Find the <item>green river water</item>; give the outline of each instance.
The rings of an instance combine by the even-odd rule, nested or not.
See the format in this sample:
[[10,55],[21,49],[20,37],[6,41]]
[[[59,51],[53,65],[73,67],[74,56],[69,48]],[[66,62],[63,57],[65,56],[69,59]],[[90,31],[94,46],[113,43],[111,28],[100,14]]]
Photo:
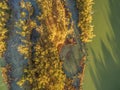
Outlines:
[[119,80],[120,74],[120,42],[119,38],[120,34],[120,10],[119,12],[120,6],[120,0],[94,0],[95,4],[94,5],[94,15],[93,21],[94,27],[94,31],[96,35],[96,36],[93,40],[93,42],[89,43],[88,46],[89,53],[87,67],[86,66],[84,81],[83,86],[83,90],[120,90],[120,78]]

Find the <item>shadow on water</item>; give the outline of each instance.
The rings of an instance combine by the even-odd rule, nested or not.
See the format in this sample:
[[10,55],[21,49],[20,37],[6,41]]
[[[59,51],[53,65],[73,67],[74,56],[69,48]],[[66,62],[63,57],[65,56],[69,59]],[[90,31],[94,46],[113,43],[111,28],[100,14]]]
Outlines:
[[[94,73],[92,68],[90,68],[90,73],[92,77],[92,81],[93,80],[96,87],[96,90],[120,90],[120,85],[119,87],[120,81],[119,82],[120,70],[120,66],[117,66],[113,59],[114,59],[111,55],[110,51],[107,49],[104,43],[104,42],[101,41],[102,45],[102,49],[104,57],[104,58],[99,57],[101,56],[96,56],[95,52],[93,50],[92,52],[94,57],[96,70],[95,69],[95,73]],[[100,59],[104,59],[105,63],[105,67],[104,64],[100,61],[103,61]]]
[[[92,67],[94,66],[90,66],[89,71],[92,79],[94,83],[96,88],[95,90],[120,90],[120,82],[119,78],[120,74],[120,39],[119,41],[120,34],[120,30],[119,32],[120,26],[120,14],[119,10],[120,6],[120,0],[109,0],[109,8],[110,10],[109,21],[111,25],[112,29],[114,33],[114,38],[110,39],[109,35],[106,34],[106,39],[108,40],[109,44],[109,46],[113,49],[108,49],[108,45],[106,45],[106,42],[102,40],[100,41],[101,43],[101,49],[103,56],[99,55],[98,53],[98,56],[94,50],[91,50],[92,55],[94,60],[95,66],[95,72],[94,72]],[[104,63],[102,62],[103,60],[104,62]],[[112,54],[113,52],[113,56]]]
[[114,47],[118,61],[119,64],[120,62],[120,54],[119,56],[120,50],[120,38],[119,40],[120,36],[120,14],[119,10],[120,6],[120,1],[118,0],[113,1],[115,0],[113,0],[111,0],[109,1],[110,5],[109,7],[111,12],[110,17],[109,15],[111,25],[114,31],[115,37],[114,43],[113,41],[112,44],[114,44]]

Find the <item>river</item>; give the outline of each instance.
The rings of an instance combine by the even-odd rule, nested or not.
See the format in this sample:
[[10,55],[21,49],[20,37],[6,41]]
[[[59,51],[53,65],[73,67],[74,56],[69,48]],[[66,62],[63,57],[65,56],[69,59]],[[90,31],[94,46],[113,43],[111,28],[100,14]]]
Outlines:
[[95,3],[94,8],[94,13],[93,17],[94,17],[93,21],[94,27],[94,31],[96,35],[96,36],[93,40],[93,42],[89,43],[87,46],[89,50],[89,54],[87,66],[85,72],[84,82],[83,86],[83,90],[120,90],[120,82],[119,78],[120,74],[120,44],[119,40],[120,32],[119,33],[120,25],[120,14],[119,10],[120,6],[119,0],[94,0]]

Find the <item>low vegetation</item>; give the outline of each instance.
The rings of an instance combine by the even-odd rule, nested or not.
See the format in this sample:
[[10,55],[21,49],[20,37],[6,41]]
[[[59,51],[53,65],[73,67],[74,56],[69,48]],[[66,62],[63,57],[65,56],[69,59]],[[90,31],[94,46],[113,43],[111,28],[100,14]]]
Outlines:
[[93,12],[93,8],[92,8],[94,3],[93,0],[76,0],[77,6],[79,13],[79,20],[78,27],[79,27],[81,31],[80,30],[81,33],[80,38],[84,43],[91,42],[93,37],[95,37],[94,33],[93,32],[93,31],[92,18],[93,20],[92,16]]
[[8,11],[9,13],[9,8],[7,2],[7,0],[3,0],[5,1],[0,1],[0,58],[1,58],[6,50],[6,45],[7,33],[8,31],[6,26],[7,20],[9,19],[9,15]]
[[[21,38],[22,44],[18,47],[18,51],[28,60],[28,65],[24,70],[24,74],[22,78],[17,84],[21,86],[24,86],[25,82],[29,81],[29,87],[30,85],[32,90],[67,90],[75,90],[75,86],[72,86],[73,81],[71,79],[67,78],[63,71],[62,66],[63,62],[59,59],[60,46],[63,46],[66,38],[68,34],[72,34],[74,32],[74,28],[71,21],[71,14],[69,10],[66,7],[64,0],[36,0],[37,3],[40,10],[40,11],[39,15],[34,17],[39,21],[37,21],[31,18],[34,14],[34,9],[32,3],[28,1],[21,0],[20,5],[21,9],[20,16],[21,16],[18,22],[16,22],[16,27],[20,29],[22,31],[16,32],[16,33],[22,36]],[[93,0],[76,0],[77,6],[79,13],[79,21],[78,26],[80,29],[80,38],[84,44],[85,43],[90,42],[95,35],[93,33],[92,16],[92,10]],[[6,45],[7,33],[8,32],[6,24],[9,18],[9,16],[8,12],[9,8],[7,4],[7,0],[3,0],[5,1],[0,2],[0,50],[0,57],[2,57],[6,49]],[[80,87],[82,87],[81,84],[83,82],[83,78],[85,65],[86,56],[84,56],[81,60],[80,65],[82,69],[82,70],[79,74],[78,78],[80,79]],[[3,75],[5,78],[5,82],[9,82],[9,78],[7,77],[8,73],[7,73],[10,68],[6,67],[2,68]],[[37,42],[33,41],[36,39],[31,40],[33,32],[34,31],[38,33],[38,37],[36,38]],[[23,11],[26,10],[27,12]]]
[[[42,1],[38,0],[38,3],[42,11],[42,15],[38,16],[37,17],[40,22],[41,22],[41,25],[37,25],[36,23],[35,27],[32,25],[31,25],[24,23],[22,26],[23,33],[19,33],[26,38],[25,45],[20,46],[18,49],[28,60],[29,58],[29,65],[24,71],[26,75],[24,75],[23,79],[17,83],[21,86],[26,82],[24,81],[29,81],[31,86],[32,86],[32,90],[39,90],[43,89],[48,90],[63,90],[64,88],[64,82],[66,77],[63,71],[62,70],[62,63],[59,59],[59,56],[57,48],[58,43],[61,42],[63,43],[68,32],[67,33],[68,28],[67,30],[68,25],[67,18],[65,15],[65,10],[63,2],[60,1],[60,0],[52,2],[54,0],[46,1]],[[34,47],[32,42],[30,42],[30,31],[32,26],[33,26],[40,35],[40,38],[39,38],[37,43],[34,44]],[[32,54],[30,49],[28,49],[28,47],[32,47],[33,45],[34,55],[30,55]],[[26,30],[23,29],[23,26],[26,26]],[[27,22],[29,23],[33,22],[31,21]],[[54,10],[56,13],[53,12],[53,8]],[[28,40],[30,43],[27,44]],[[20,21],[23,22],[25,21]],[[30,57],[33,56],[32,58]],[[27,28],[28,26],[28,30]],[[27,33],[28,31],[29,33]],[[23,5],[23,2],[22,3]],[[56,14],[57,13],[59,14]]]
[[1,70],[4,83],[7,84],[7,85],[10,90],[10,85],[11,79],[9,75],[10,69],[11,71],[11,66],[7,64],[5,67],[1,67]]

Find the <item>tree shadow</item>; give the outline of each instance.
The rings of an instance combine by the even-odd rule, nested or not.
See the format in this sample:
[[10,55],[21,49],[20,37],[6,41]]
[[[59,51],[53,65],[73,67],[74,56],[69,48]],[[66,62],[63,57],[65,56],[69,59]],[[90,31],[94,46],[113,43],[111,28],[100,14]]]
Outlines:
[[113,42],[110,43],[114,46],[114,50],[116,53],[117,58],[118,60],[119,65],[120,63],[120,54],[119,56],[120,50],[120,39],[119,41],[120,33],[120,14],[119,10],[120,6],[119,0],[110,0],[109,3],[110,6],[109,6],[111,14],[109,15],[111,26],[112,26],[115,37]]
[[[106,47],[106,46],[103,41],[101,41],[102,45],[102,49],[104,57],[104,58],[99,57],[101,56],[96,56],[95,52],[93,50],[92,53],[94,57],[93,57],[95,61],[95,65],[96,69],[95,68],[95,72],[94,74],[93,70],[91,66],[89,70],[90,72],[91,77],[92,75],[92,80],[93,80],[96,87],[96,90],[120,90],[120,85],[119,87],[120,81],[119,82],[120,70],[120,66],[116,65],[115,61],[114,63],[114,58],[112,56],[110,52]],[[101,59],[103,59],[105,62],[105,67],[104,65]]]
[[[109,2],[109,11],[110,9],[109,21],[111,25],[113,31],[111,33],[113,32],[114,34],[114,38],[113,36],[111,40],[111,36],[110,38],[109,34],[106,33],[106,37],[105,37],[107,40],[109,44],[106,44],[107,43],[103,40],[99,41],[101,42],[101,46],[102,56],[98,54],[96,54],[95,50],[92,49],[91,51],[94,61],[94,63],[95,67],[92,66],[92,65],[88,68],[90,73],[90,76],[92,79],[96,88],[95,90],[120,90],[120,82],[119,78],[120,74],[120,54],[119,56],[120,52],[120,42],[119,38],[120,34],[119,28],[120,30],[120,14],[119,10],[120,6],[119,0],[108,0]],[[109,47],[111,48],[111,50],[108,48]],[[106,45],[110,45],[108,46]]]

